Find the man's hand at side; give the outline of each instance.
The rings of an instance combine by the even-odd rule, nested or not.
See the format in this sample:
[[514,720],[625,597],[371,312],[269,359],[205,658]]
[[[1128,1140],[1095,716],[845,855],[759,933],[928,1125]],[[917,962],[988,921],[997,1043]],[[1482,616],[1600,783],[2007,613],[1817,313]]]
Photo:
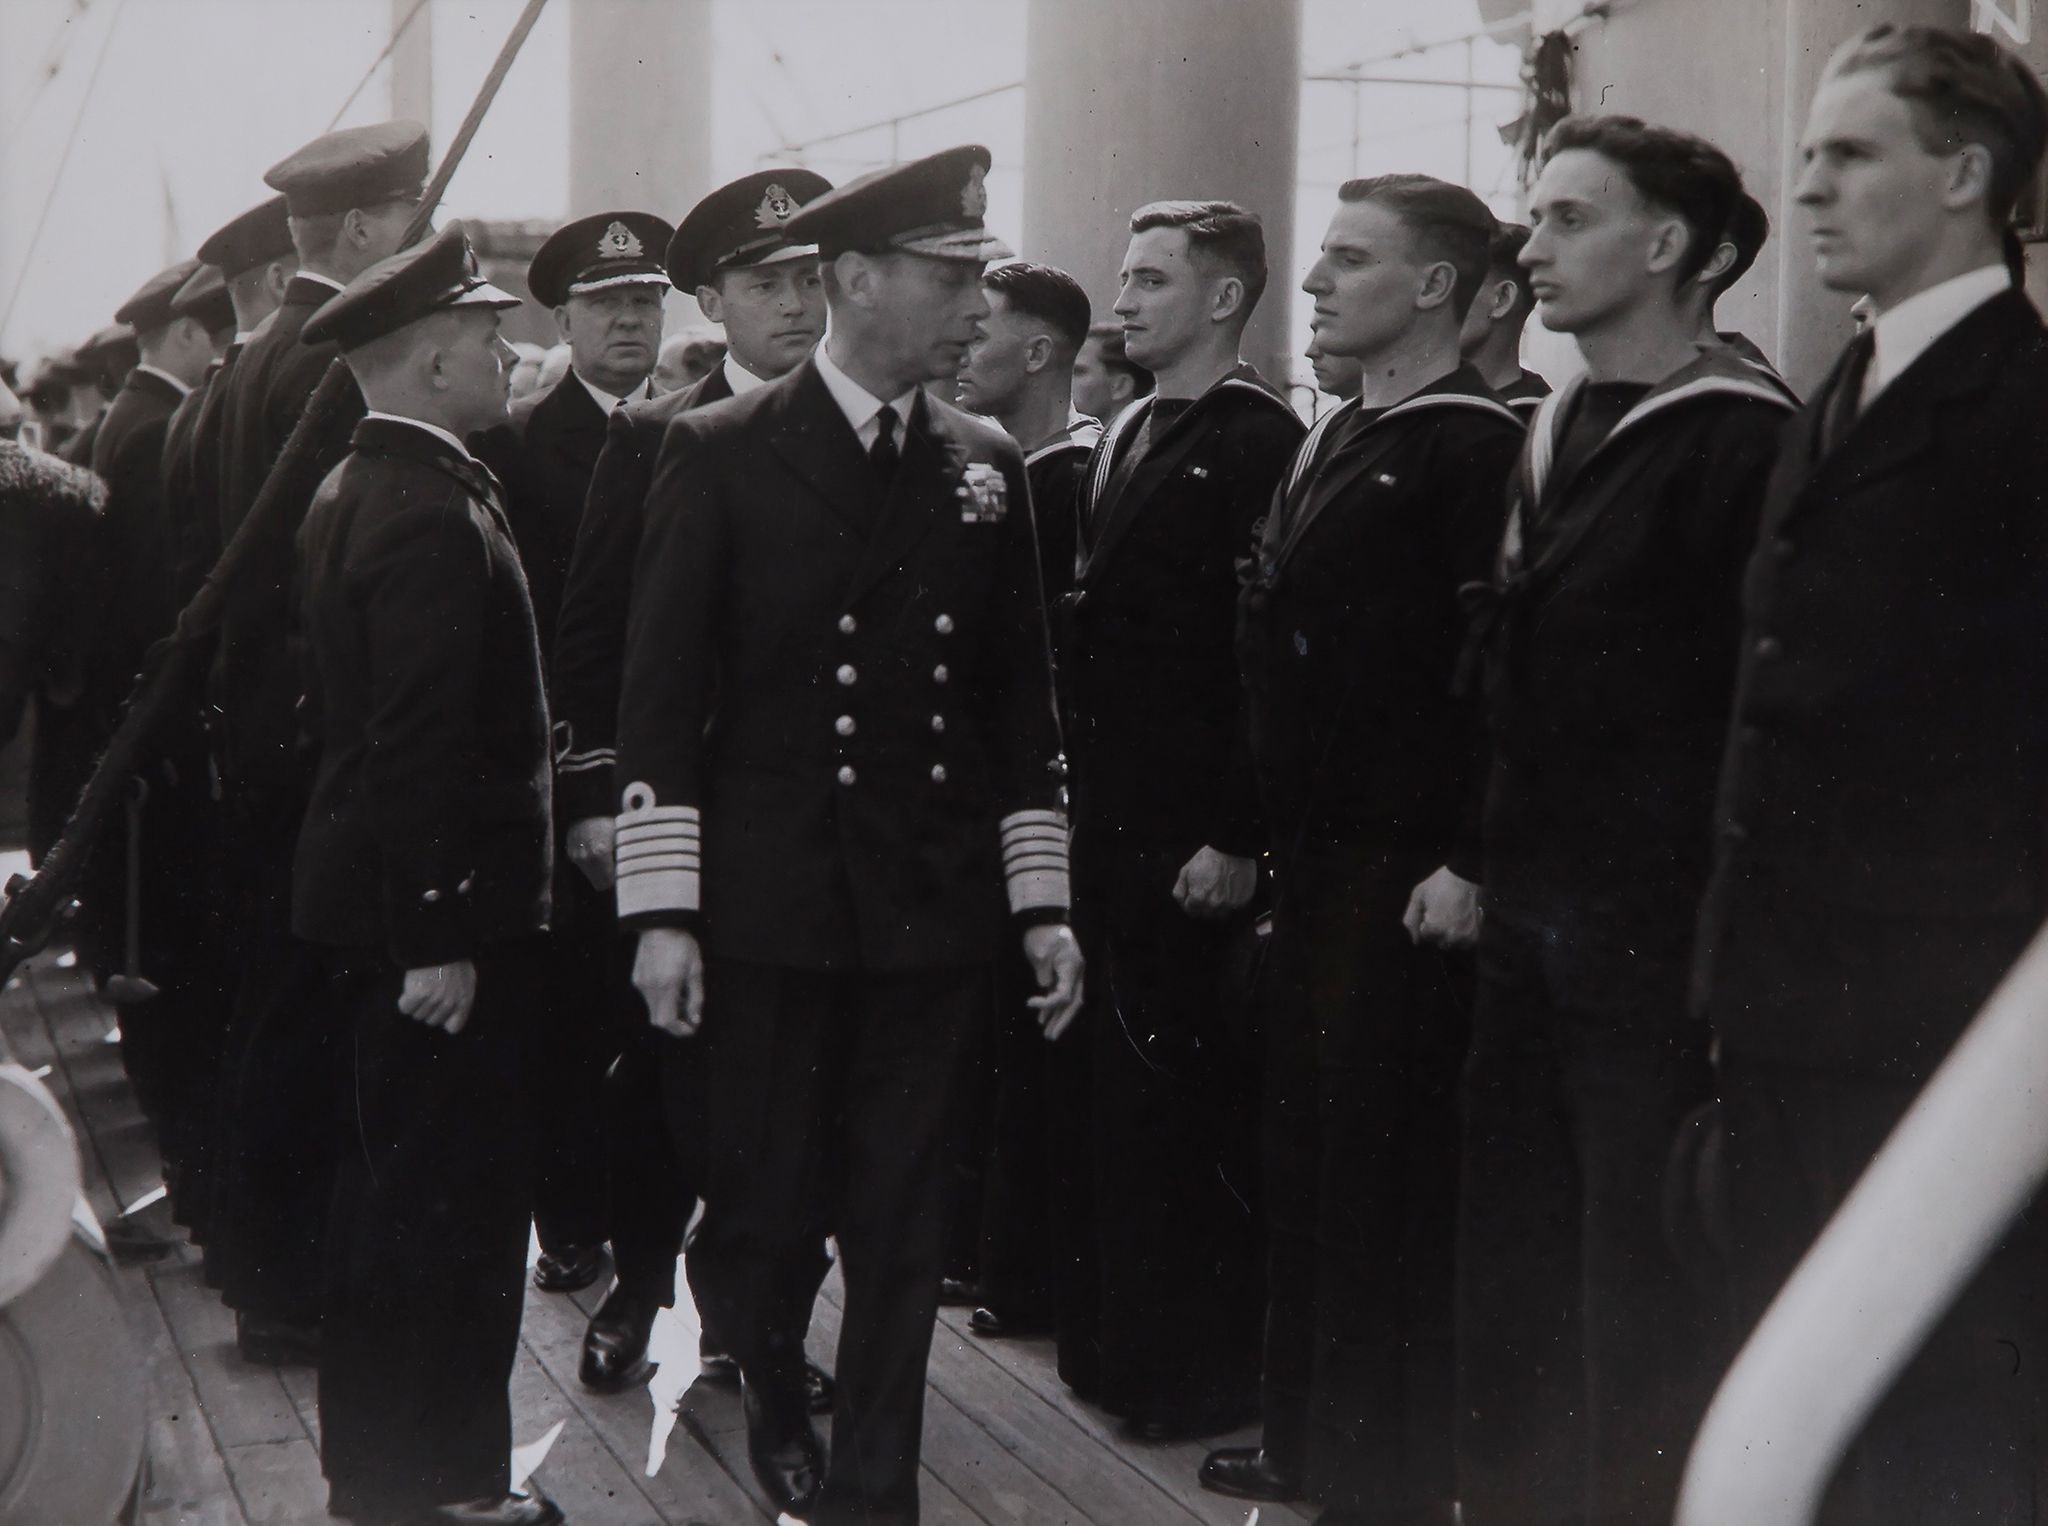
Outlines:
[[461,1032],[473,1008],[477,979],[473,961],[465,959],[444,964],[410,969],[405,972],[397,1005],[402,1014],[426,1025],[453,1034]]
[[669,928],[650,928],[640,933],[631,981],[646,1003],[652,1025],[663,1032],[679,1038],[691,1037],[700,1029],[704,1008],[704,962],[697,939],[687,931]]
[[1024,934],[1024,949],[1038,983],[1045,994],[1028,998],[1028,1004],[1037,1010],[1046,1040],[1057,1040],[1078,1014],[1084,997],[1084,959],[1070,927],[1058,924],[1032,927]]
[[1477,942],[1481,922],[1480,887],[1458,876],[1447,867],[1441,867],[1413,890],[1402,922],[1412,940],[1452,950],[1468,949]]
[[566,837],[566,852],[571,862],[597,890],[611,889],[615,879],[615,818],[608,816],[594,816],[577,821],[570,827]]
[[1256,864],[1253,859],[1227,854],[1205,845],[1195,853],[1181,870],[1173,889],[1174,899],[1189,916],[1204,918],[1220,918],[1242,908],[1250,902],[1256,886]]

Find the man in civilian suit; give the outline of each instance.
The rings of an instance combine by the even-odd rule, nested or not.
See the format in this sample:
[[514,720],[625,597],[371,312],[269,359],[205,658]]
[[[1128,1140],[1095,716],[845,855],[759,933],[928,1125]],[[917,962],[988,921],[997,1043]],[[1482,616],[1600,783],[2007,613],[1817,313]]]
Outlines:
[[[729,348],[723,365],[687,388],[613,410],[582,511],[552,652],[551,696],[557,723],[557,817],[566,824],[566,857],[593,890],[609,891],[613,883],[613,759],[625,635],[646,499],[663,430],[675,414],[756,390],[803,362],[824,332],[825,311],[814,246],[790,240],[783,228],[796,209],[830,187],[822,178],[801,169],[770,169],[743,177],[703,198],[666,243],[667,276],[678,290],[692,291],[707,318],[724,325]],[[696,1198],[698,1143],[691,1137],[704,1108],[695,1046],[674,1043],[647,1026],[621,963],[615,1000],[626,1021],[613,1036],[606,1132],[615,1206],[611,1233],[619,1284],[586,1331],[582,1375],[600,1387],[615,1383],[643,1359],[655,1308],[673,1305],[675,1263]],[[728,1382],[738,1374],[715,1329],[703,1325],[699,1358],[705,1375]],[[807,1329],[812,1302],[829,1265],[821,1244],[807,1269],[808,1290],[791,1298]],[[805,1379],[813,1411],[830,1408],[830,1379],[811,1363]],[[628,1210],[625,1196],[661,1192],[662,1201]]]
[[[1722,1118],[1720,1205],[1740,1314],[1752,1324],[2048,913],[2048,733],[2048,440],[2039,423],[2048,388],[2048,331],[2001,261],[2001,233],[2048,140],[2048,104],[2028,65],[1982,35],[1880,25],[1845,45],[1830,62],[1810,109],[1797,188],[1822,282],[1836,291],[1868,293],[1876,315],[1787,430],[1746,585],[1740,680],[1716,806],[1719,852],[1702,913],[1695,990],[1714,1029]],[[2035,1521],[2048,1336],[2041,1286],[2048,1236],[2038,1203],[2015,1223],[1874,1412],[1837,1476],[1820,1518],[1828,1522]]]
[[[640,932],[634,977],[657,1028],[706,1049],[705,1212],[688,1264],[695,1294],[739,1361],[752,1465],[776,1507],[825,1526],[915,1526],[926,1367],[941,1277],[945,1155],[968,1042],[987,1009],[991,960],[1020,935],[1046,995],[1032,998],[1057,1036],[1081,1000],[1079,952],[1067,927],[1067,837],[1053,764],[1057,742],[1021,455],[1006,435],[929,396],[925,383],[953,377],[987,307],[979,285],[984,262],[1001,248],[983,226],[989,153],[972,145],[878,172],[812,201],[787,228],[820,244],[833,337],[812,359],[766,389],[670,420],[657,467],[630,616],[619,734],[618,898],[622,920]],[[846,1291],[829,1467],[806,1414],[790,1296],[825,1227],[840,1243]]]

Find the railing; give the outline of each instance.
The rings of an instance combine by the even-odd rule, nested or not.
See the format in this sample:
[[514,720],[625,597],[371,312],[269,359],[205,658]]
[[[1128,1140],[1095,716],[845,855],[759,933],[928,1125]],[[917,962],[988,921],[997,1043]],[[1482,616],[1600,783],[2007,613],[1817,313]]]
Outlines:
[[1922,1092],[1768,1310],[1724,1380],[1694,1443],[1683,1485],[1676,1526],[1808,1526],[1836,1467],[1873,1409],[2048,1174],[2048,929],[2029,947]]

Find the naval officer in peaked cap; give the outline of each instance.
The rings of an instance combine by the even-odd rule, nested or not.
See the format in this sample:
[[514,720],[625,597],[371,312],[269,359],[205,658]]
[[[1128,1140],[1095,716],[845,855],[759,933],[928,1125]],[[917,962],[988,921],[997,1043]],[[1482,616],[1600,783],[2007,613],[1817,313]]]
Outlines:
[[[293,576],[293,536],[317,487],[344,455],[365,404],[352,378],[291,476],[279,484],[280,513],[246,549],[242,573],[224,598],[211,695],[217,713],[224,816],[240,883],[233,917],[238,974],[233,1017],[240,1056],[234,1112],[241,1137],[226,1186],[237,1233],[218,1261],[224,1300],[237,1312],[239,1350],[251,1361],[307,1360],[317,1343],[326,1183],[332,1170],[324,1133],[309,1126],[333,1065],[326,1034],[299,1017],[321,988],[319,972],[289,933],[291,859],[309,784],[299,743],[300,675],[292,655],[289,593]],[[428,159],[427,129],[415,122],[394,121],[340,130],[315,139],[265,172],[265,183],[285,197],[287,228],[300,262],[274,314],[242,347],[223,404],[219,530],[223,546],[239,530],[339,349],[331,339],[303,339],[313,313],[368,267],[396,253],[421,197]]]
[[[645,502],[662,433],[675,414],[758,389],[806,359],[824,332],[825,314],[815,246],[790,239],[784,227],[800,206],[831,188],[828,181],[802,168],[770,168],[743,177],[706,195],[667,240],[663,264],[676,289],[693,292],[705,317],[724,326],[729,349],[724,364],[688,388],[614,409],[585,503],[553,646],[550,696],[557,738],[556,816],[565,826],[565,857],[589,890],[609,894],[613,881],[614,748],[623,648]],[[579,1376],[600,1390],[630,1382],[641,1371],[656,1309],[674,1303],[676,1258],[697,1203],[703,1067],[695,1046],[677,1044],[650,1029],[622,965],[602,1007],[621,1021],[604,1033],[610,1059],[602,1111],[609,1169],[610,1235],[617,1281],[586,1331]],[[799,1349],[829,1260],[818,1241],[790,1288],[787,1321]],[[707,1378],[736,1380],[736,1366],[715,1326],[701,1325],[700,1362]],[[830,1409],[831,1379],[807,1360],[804,1381],[811,1412]],[[572,900],[580,887],[558,882],[558,901]]]
[[512,353],[499,336],[498,310],[518,302],[478,277],[460,224],[365,271],[313,315],[303,333],[342,351],[368,405],[345,458],[320,487],[297,538],[305,725],[318,760],[293,866],[292,931],[320,952],[322,1010],[304,1015],[342,1034],[335,1116],[346,1117],[328,1229],[319,1383],[323,1465],[333,1514],[379,1522],[448,1521],[543,1526],[563,1518],[545,1497],[506,1492],[512,1424],[507,1390],[520,1326],[531,1193],[532,1136],[523,1105],[551,868],[548,726],[532,611],[496,481],[461,442],[505,416]]
[[[630,1000],[609,897],[561,861],[557,867],[543,991],[551,1019],[542,1025],[546,1091],[538,1100],[535,1228],[541,1251],[532,1280],[544,1292],[570,1293],[596,1281],[610,1241],[617,1280],[590,1326],[580,1377],[592,1388],[611,1391],[646,1379],[645,1351],[655,1312],[673,1300],[674,1267],[690,1207],[669,1163],[657,1106],[634,1107],[607,1078],[627,1035],[645,1027],[626,1018]],[[533,299],[551,308],[570,353],[569,369],[558,381],[513,403],[508,420],[476,438],[472,447],[506,485],[506,515],[529,580],[544,672],[552,655],[560,601],[588,490],[612,414],[650,398],[669,282],[661,261],[672,227],[651,213],[616,209],[571,221],[543,241],[526,272]]]
[[[1021,455],[1007,435],[928,395],[926,382],[953,378],[987,308],[979,277],[1003,246],[985,230],[987,150],[967,146],[872,174],[814,200],[786,224],[791,239],[819,245],[832,330],[814,356],[765,388],[670,420],[656,467],[629,618],[618,746],[617,896],[622,921],[640,934],[634,978],[657,1028],[704,1049],[709,1094],[703,1216],[687,1267],[701,1309],[730,1343],[741,1370],[751,1463],[778,1510],[831,1526],[916,1523],[925,1370],[938,1299],[947,1130],[970,1037],[987,1010],[993,958],[1020,935],[1046,994],[1036,998],[1050,1035],[1062,1031],[1081,1002],[1081,957],[1067,926],[1068,872],[1050,680]],[[803,1409],[801,1349],[789,1339],[788,1290],[825,1224],[838,1236],[846,1288],[829,1463]]]

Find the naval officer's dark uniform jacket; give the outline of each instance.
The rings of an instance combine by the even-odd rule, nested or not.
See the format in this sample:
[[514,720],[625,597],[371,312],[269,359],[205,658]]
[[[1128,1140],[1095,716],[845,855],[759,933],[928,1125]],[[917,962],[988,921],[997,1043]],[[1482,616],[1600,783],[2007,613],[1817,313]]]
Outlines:
[[1300,420],[1252,368],[1241,365],[1191,402],[1139,399],[1102,436],[1077,503],[1079,563],[1058,645],[1074,806],[1077,927],[1088,955],[1097,1215],[1101,1265],[1099,1374],[1088,1345],[1067,1341],[1062,1373],[1124,1413],[1193,1424],[1245,1411],[1255,1384],[1261,1307],[1252,1203],[1256,1200],[1256,1054],[1226,1015],[1243,1004],[1220,988],[1242,986],[1239,952],[1250,944],[1251,913],[1226,923],[1189,918],[1170,896],[1180,868],[1201,846],[1252,858],[1263,848],[1234,644],[1237,567],[1304,432]]
[[[1711,843],[1710,804],[1733,688],[1740,583],[1789,400],[1732,351],[1716,344],[1654,385],[1569,383],[1538,409],[1509,489],[1509,518],[1493,583],[1474,590],[1492,757],[1484,808],[1483,867],[1459,866],[1485,886],[1472,1045],[1466,1072],[1459,1287],[1461,1493],[1472,1522],[1656,1517],[1671,1512],[1682,1458],[1719,1368],[1709,1332],[1662,1234],[1663,1155],[1708,1086],[1703,1027],[1685,1016],[1686,957]],[[1559,1308],[1585,1309],[1584,1321],[1559,1322]]]
[[[1745,1324],[1756,1317],[2048,913],[2048,446],[2038,420],[2048,389],[2048,332],[2025,294],[2007,289],[1966,312],[1851,417],[1835,421],[1855,380],[1848,354],[1788,428],[1744,588],[1740,675],[1716,805],[1716,862],[1701,917],[1696,994],[1715,1035],[1725,1130],[1721,1213]],[[2043,1416],[2042,1311],[2043,1216],[2036,1204],[2007,1235],[1873,1416],[1830,1495],[1828,1520],[2030,1519]]]
[[[101,744],[110,736],[150,643],[168,629],[172,615],[167,574],[164,503],[160,467],[169,419],[186,392],[169,376],[138,364],[108,406],[92,449],[91,468],[108,484],[107,507],[96,528],[103,597],[87,664],[87,690]],[[89,887],[81,898],[80,951],[101,977],[112,971],[124,935],[125,842],[131,826],[139,832],[144,905],[177,904],[175,865],[165,859],[177,813],[164,774],[152,765],[141,773],[156,809],[123,816],[95,857]],[[180,1052],[183,1041],[174,1021],[180,994],[163,961],[177,958],[176,940],[164,942],[165,918],[145,918],[150,937],[143,951],[164,994],[136,1010],[122,1028],[122,1057],[145,1112],[156,1125],[172,1167],[182,1165],[184,1142]]]
[[1504,490],[1524,428],[1471,367],[1459,367],[1389,408],[1341,404],[1312,429],[1273,500],[1239,600],[1238,648],[1276,888],[1273,938],[1266,971],[1263,1142],[1268,1241],[1263,1446],[1270,1459],[1328,1507],[1419,1521],[1445,1515],[1456,1491],[1452,1468],[1452,1273],[1458,1164],[1457,1088],[1468,1024],[1442,955],[1409,940],[1401,921],[1410,890],[1451,854],[1479,751],[1472,705],[1453,691],[1466,625],[1459,589],[1488,572],[1504,520]]
[[[125,874],[120,850],[131,827],[139,829],[138,889],[147,914],[140,920],[139,968],[159,988],[158,996],[123,1015],[123,1056],[176,1183],[174,1210],[188,1222],[198,1194],[187,1173],[200,1154],[204,1125],[211,1114],[222,1004],[208,938],[214,924],[203,890],[193,882],[216,836],[205,745],[195,709],[170,730],[137,772],[139,809],[119,818],[95,864],[97,896],[86,894],[89,921],[111,946],[122,938]],[[96,680],[109,730],[152,642],[168,632],[178,611],[171,568],[175,519],[164,468],[177,420],[195,421],[200,394],[145,366],[136,366],[111,405],[95,446],[95,469],[109,484],[108,512],[101,523],[107,602],[97,636]]]
[[1066,842],[1053,765],[1057,744],[1022,461],[1006,435],[920,392],[903,422],[900,465],[885,486],[814,360],[747,396],[673,415],[662,442],[633,591],[619,729],[618,906],[628,924],[696,927],[708,959],[704,1044],[710,1095],[704,1215],[686,1265],[706,1323],[724,1335],[749,1382],[785,1412],[799,1401],[807,1265],[828,1215],[849,1287],[831,1464],[812,1522],[914,1521],[925,1366],[941,1273],[942,1152],[968,1039],[987,1014],[989,963],[1017,932],[1011,916],[1065,918]]
[[[457,445],[412,422],[374,415],[356,425],[353,450],[321,487],[298,538],[308,725],[317,765],[294,866],[293,930],[323,951],[330,976],[313,1019],[342,1025],[349,1057],[336,1100],[354,1135],[338,1153],[320,1372],[323,1460],[336,1508],[380,1517],[503,1492],[511,1439],[507,1389],[519,1328],[530,1195],[530,1132],[523,1105],[534,937],[548,919],[551,860],[547,715],[530,603],[493,479]],[[466,959],[477,967],[476,1006],[461,1033],[450,1035],[401,1015],[396,1006],[403,971]]]
[[[529,578],[544,662],[551,658],[560,609],[589,487],[607,437],[608,411],[572,371],[549,388],[514,402],[507,423],[476,438],[476,452],[507,486],[507,517]],[[644,382],[627,403],[650,401]]]
[[567,575],[550,672],[557,750],[557,815],[564,824],[616,814],[618,802],[613,773],[628,607],[656,460],[668,422],[677,414],[733,396],[723,365],[683,389],[615,409],[593,469]]
[[111,719],[133,683],[148,644],[168,630],[177,611],[172,607],[162,466],[165,443],[172,414],[188,394],[167,376],[138,365],[113,399],[95,442],[91,467],[109,486],[108,506],[101,523],[105,566],[110,580],[105,620],[98,635],[100,672]]
[[[318,485],[347,452],[351,428],[363,413],[362,395],[351,377],[344,382],[341,405],[293,480],[281,485],[289,510],[250,558],[223,609],[215,688],[223,725],[223,769],[230,802],[267,853],[276,853],[303,805],[305,782],[296,747],[299,668],[292,651],[289,615],[294,534]],[[301,270],[288,284],[282,304],[247,342],[231,376],[224,408],[219,539],[223,547],[233,540],[338,349],[330,342],[303,344],[299,334],[315,311],[340,289]]]
[[179,608],[191,599],[218,559],[220,551],[221,502],[224,490],[223,447],[231,380],[249,336],[237,334],[203,386],[182,460],[175,465],[167,452],[165,482],[170,501],[173,587]]
[[[222,956],[226,927],[220,820],[204,701],[196,697],[168,737],[161,786],[148,802],[162,811],[176,810],[175,839],[161,845],[155,857],[166,878],[162,892],[147,895],[146,905],[164,910],[144,925],[176,967],[176,984],[194,997],[181,1024],[180,1047],[188,1059],[186,1091],[193,1100],[173,1204],[178,1220],[191,1226],[197,1242],[208,1239],[220,1141],[219,1071],[233,977]],[[173,411],[167,427],[160,466],[165,561],[161,571],[171,621],[188,603],[217,558],[218,420],[223,375],[238,346],[232,345]],[[144,967],[161,986],[165,966],[161,957]]]
[[177,404],[168,423],[159,468],[165,520],[166,564],[165,571],[173,615],[182,608],[187,581],[182,569],[191,552],[191,522],[195,512],[198,427],[207,399],[212,396],[225,362],[218,357],[210,363],[200,382]]
[[[553,921],[547,949],[549,1011],[542,1062],[548,1079],[539,1120],[534,1222],[542,1249],[553,1254],[610,1242],[621,1286],[660,1305],[673,1304],[675,1263],[696,1199],[678,1176],[662,1120],[657,1068],[644,1060],[652,1038],[643,1006],[629,987],[630,952],[617,934],[613,905],[561,852],[560,832],[579,818],[558,807]],[[608,413],[622,414],[636,403],[608,410],[572,371],[553,386],[513,403],[507,423],[474,439],[473,448],[506,486],[506,518],[529,581],[544,673],[551,673],[564,597],[591,483],[607,439]],[[626,556],[617,607],[605,612],[622,634],[635,539]],[[642,407],[651,402],[644,382],[633,395]],[[609,691],[616,710],[617,651]],[[635,1062],[613,1069],[623,1051]]]
[[[302,675],[292,609],[294,538],[317,488],[348,451],[351,430],[364,409],[353,377],[345,381],[339,410],[292,481],[282,484],[287,510],[251,553],[223,606],[211,685],[227,847],[240,875],[230,929],[238,978],[228,1039],[227,1069],[242,1088],[229,1112],[232,1162],[220,1217],[233,1228],[209,1250],[209,1273],[220,1277],[226,1301],[240,1312],[305,1322],[318,1318],[324,1185],[333,1163],[325,1130],[311,1127],[332,1075],[325,1028],[299,1020],[324,977],[291,934],[293,851],[310,784],[308,755],[300,747]],[[232,542],[317,386],[340,351],[333,343],[302,344],[300,332],[339,287],[301,271],[289,281],[282,304],[250,335],[226,379],[219,426],[219,545]]]
[[[549,676],[556,749],[555,801],[558,827],[617,811],[613,767],[630,600],[657,455],[669,420],[680,413],[734,396],[723,365],[685,388],[613,409],[593,468],[568,567]],[[619,1007],[624,1031],[613,1035],[635,1063],[620,1070],[608,1101],[613,1132],[613,1247],[621,1278],[665,1305],[672,1303],[674,1267],[683,1229],[695,1212],[702,1153],[703,1071],[697,1045],[672,1043],[652,1033],[638,995],[627,990]],[[807,1328],[815,1290],[831,1266],[820,1245],[812,1258],[813,1296],[790,1295]],[[640,1087],[658,1082],[660,1094],[648,1099]],[[608,900],[602,912],[608,924],[615,914]]]

